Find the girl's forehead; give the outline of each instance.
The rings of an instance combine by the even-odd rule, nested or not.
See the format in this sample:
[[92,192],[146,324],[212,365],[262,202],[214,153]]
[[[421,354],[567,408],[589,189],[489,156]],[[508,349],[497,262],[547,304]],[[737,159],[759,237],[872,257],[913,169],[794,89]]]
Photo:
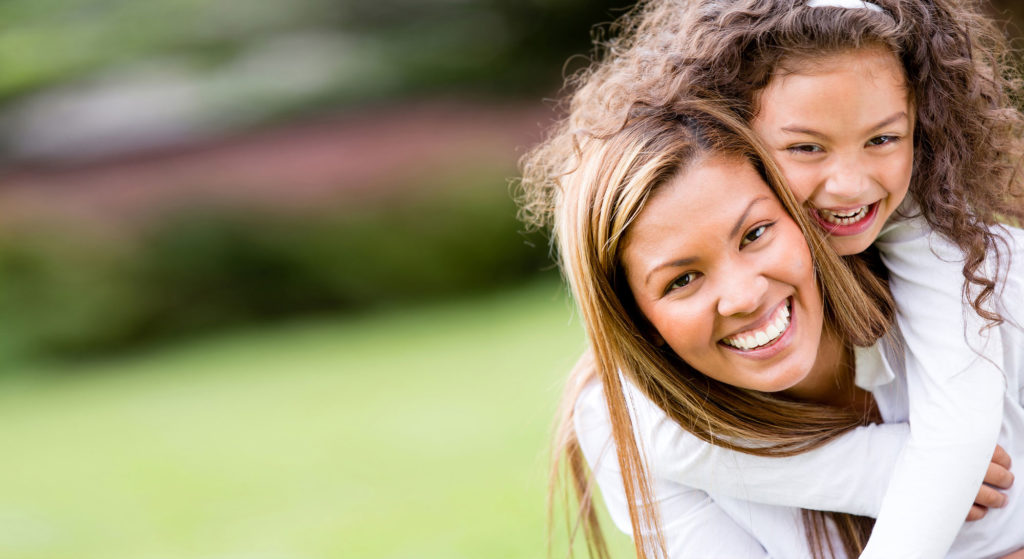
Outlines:
[[866,74],[871,74],[895,72],[906,82],[906,70],[896,53],[884,45],[872,44],[861,47],[819,52],[805,52],[795,53],[782,57],[772,73],[769,83],[792,74],[811,75],[831,72],[841,68],[851,68]]
[[781,61],[764,87],[756,91],[751,101],[755,115],[762,115],[766,103],[771,103],[781,91],[784,97],[790,97],[794,92],[793,87],[815,96],[840,97],[851,93],[848,89],[855,84],[860,84],[879,95],[885,93],[886,97],[902,99],[909,103],[913,102],[911,91],[904,67],[898,58],[888,48],[875,46],[817,54],[793,56]]

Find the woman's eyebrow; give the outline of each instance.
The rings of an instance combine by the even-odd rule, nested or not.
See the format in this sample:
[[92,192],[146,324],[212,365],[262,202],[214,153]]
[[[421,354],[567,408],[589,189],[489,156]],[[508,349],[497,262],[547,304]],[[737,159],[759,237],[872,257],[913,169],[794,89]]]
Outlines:
[[752,200],[748,205],[731,230],[729,237],[735,237],[740,230],[753,208],[755,204],[761,201],[768,200],[769,196],[762,196]]
[[666,268],[674,268],[687,266],[697,261],[697,258],[692,257],[683,258],[674,260],[660,264],[651,269],[644,280],[644,285],[649,285],[651,279],[654,274],[659,271]]

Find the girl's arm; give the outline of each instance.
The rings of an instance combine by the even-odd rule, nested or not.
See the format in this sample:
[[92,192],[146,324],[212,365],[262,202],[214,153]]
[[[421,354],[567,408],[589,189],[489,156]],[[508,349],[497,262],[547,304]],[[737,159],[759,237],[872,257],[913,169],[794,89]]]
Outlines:
[[790,457],[765,457],[734,451],[705,442],[681,427],[629,382],[624,382],[637,437],[645,445],[653,477],[702,490],[719,497],[730,497],[763,504],[842,512],[873,517],[877,516],[894,466],[908,436],[909,428],[905,423],[871,425],[855,429],[818,448]]
[[905,359],[909,401],[910,438],[894,470],[871,538],[861,559],[898,557],[915,558],[943,557],[947,553],[966,516],[985,472],[1001,426],[1005,386],[1002,368],[1002,350],[998,327],[981,332],[985,322],[962,300],[962,258],[957,247],[923,227],[921,219],[909,220],[889,228],[876,242],[890,275],[890,287],[897,304],[897,319],[906,344]]

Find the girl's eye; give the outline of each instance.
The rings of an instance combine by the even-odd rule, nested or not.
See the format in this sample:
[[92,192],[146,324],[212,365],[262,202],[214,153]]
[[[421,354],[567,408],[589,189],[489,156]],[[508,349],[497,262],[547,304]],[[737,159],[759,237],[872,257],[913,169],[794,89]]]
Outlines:
[[771,223],[758,226],[753,229],[744,236],[741,242],[741,247],[749,244],[761,238],[774,223]]
[[669,284],[668,289],[670,291],[685,287],[697,279],[698,273],[696,272],[686,272],[675,279]]
[[821,147],[813,144],[801,144],[788,147],[787,151],[798,154],[812,154],[819,153],[823,151]]
[[883,135],[872,138],[867,143],[872,146],[879,146],[888,144],[893,143],[899,140],[899,136],[887,135]]

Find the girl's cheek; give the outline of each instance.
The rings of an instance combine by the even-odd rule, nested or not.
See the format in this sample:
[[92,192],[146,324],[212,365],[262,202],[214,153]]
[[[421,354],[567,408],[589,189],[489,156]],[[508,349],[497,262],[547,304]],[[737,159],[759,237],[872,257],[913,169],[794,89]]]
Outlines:
[[812,172],[804,170],[797,170],[794,165],[780,164],[780,169],[790,189],[800,204],[805,204],[809,202],[813,204],[813,199],[816,189],[817,182],[815,176]]

